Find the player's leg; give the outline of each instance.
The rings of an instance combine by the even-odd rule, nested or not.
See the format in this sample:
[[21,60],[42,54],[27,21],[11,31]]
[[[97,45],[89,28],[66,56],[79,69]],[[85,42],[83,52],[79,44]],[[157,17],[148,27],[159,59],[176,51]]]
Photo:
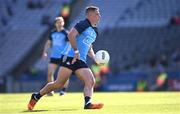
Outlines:
[[68,87],[69,83],[69,79],[68,79],[61,90],[60,93],[61,96],[64,95]]
[[48,84],[49,82],[53,82],[54,80],[54,74],[58,66],[57,64],[49,63],[48,66],[48,75],[47,80]]
[[28,104],[28,109],[31,110],[32,110],[39,99],[46,94],[57,89],[62,88],[65,83],[69,78],[72,72],[73,71],[65,67],[60,67],[58,73],[57,79],[53,82],[51,82],[47,84],[46,85],[45,87],[41,89],[39,93],[36,93],[32,94],[31,98]]
[[53,82],[48,83],[45,87],[40,90],[40,93],[42,96],[46,94],[47,93],[52,91],[63,87],[65,83],[69,78],[72,73],[72,70],[69,69],[65,67],[60,67],[60,70],[59,68],[57,79]]
[[[48,69],[47,82],[50,83],[48,82],[53,82],[54,80],[54,76],[56,69],[57,71],[58,65],[53,63],[49,63],[48,65]],[[53,90],[52,92],[51,92],[46,95],[51,96],[52,96],[54,92]]]
[[81,68],[75,71],[75,72],[78,77],[82,80],[83,80],[85,85],[84,86],[84,98],[85,102],[84,109],[100,109],[104,106],[102,105],[104,104],[100,103],[95,104],[91,103],[91,97],[93,93],[93,89],[94,87],[95,81],[92,71],[88,68]]

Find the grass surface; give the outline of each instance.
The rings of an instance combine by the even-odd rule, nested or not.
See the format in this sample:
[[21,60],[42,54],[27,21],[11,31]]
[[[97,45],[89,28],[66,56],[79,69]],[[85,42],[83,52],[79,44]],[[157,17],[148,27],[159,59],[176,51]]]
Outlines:
[[93,102],[103,102],[105,106],[104,107],[103,109],[97,110],[84,110],[83,107],[84,102],[82,93],[68,93],[64,96],[59,96],[59,94],[56,94],[52,97],[48,97],[46,96],[41,99],[37,104],[34,109],[35,110],[31,112],[27,110],[27,104],[30,98],[31,93],[19,94],[0,94],[0,114],[180,114],[180,92],[158,92],[150,93],[152,92],[142,93],[136,93],[120,92],[116,92],[114,93],[95,93],[93,96]]

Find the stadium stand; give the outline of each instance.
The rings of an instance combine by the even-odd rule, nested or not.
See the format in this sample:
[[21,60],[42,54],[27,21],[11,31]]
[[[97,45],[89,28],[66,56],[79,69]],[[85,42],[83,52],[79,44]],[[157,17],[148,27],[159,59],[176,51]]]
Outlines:
[[[1,60],[0,69],[1,69],[0,76],[4,75],[10,71],[19,64],[36,43],[41,40],[43,34],[47,31],[48,27],[49,26],[45,26],[41,25],[41,22],[43,15],[51,15],[51,19],[53,19],[57,14],[58,16],[62,3],[62,2],[57,0],[53,0],[48,3],[41,9],[31,9],[27,8],[27,5],[28,1],[17,1],[17,3],[12,7],[16,13],[10,18],[9,16],[7,20],[8,21],[7,25],[3,27],[4,31],[6,31],[5,36],[2,36],[0,52],[0,56]],[[5,8],[6,3],[5,1],[1,1],[3,7],[0,7],[4,9],[5,10],[2,11],[6,13],[7,10]],[[9,0],[9,5],[14,4]],[[0,18],[6,17],[6,15],[4,15]],[[59,10],[56,9],[59,8]]]
[[[111,31],[103,31],[105,32],[100,35],[104,35],[99,37],[102,37],[98,39],[94,46],[97,50],[102,49],[107,49],[111,56],[111,64],[112,64],[111,68],[121,70],[121,68],[126,67],[124,66],[130,65],[130,66],[136,63],[141,63],[149,60],[152,55],[157,56],[159,56],[164,53],[170,54],[170,52],[174,49],[178,48],[178,46],[180,42],[178,38],[180,35],[179,33],[174,34],[173,32],[169,31],[169,29],[163,27],[160,27],[156,28],[115,28]],[[173,46],[167,42],[171,41],[175,41]],[[178,28],[173,28],[174,30],[172,31],[177,31],[180,29]],[[119,53],[114,53],[114,52],[118,52]]]
[[[95,50],[103,49],[107,49],[111,56],[110,67],[113,73],[117,71],[117,74],[111,75],[117,78],[109,78],[109,83],[111,80],[113,84],[119,85],[126,82],[126,87],[131,87],[128,85],[131,85],[133,91],[139,77],[135,76],[136,80],[132,80],[134,75],[141,75],[137,72],[147,73],[145,74],[150,77],[150,79],[144,79],[147,80],[153,79],[153,76],[157,76],[158,73],[164,71],[176,71],[180,68],[178,64],[171,61],[172,51],[179,48],[180,41],[179,36],[180,36],[179,31],[179,27],[178,26],[170,28],[168,27],[170,19],[178,12],[179,8],[180,7],[176,4],[180,2],[177,0],[172,1],[166,0],[165,1],[145,0],[123,1],[123,0],[119,2],[115,1],[109,1],[103,4],[100,2],[92,0],[89,4],[94,4],[100,7],[100,9],[104,9],[101,11],[102,19],[100,25],[101,32],[97,40],[94,45]],[[163,65],[162,60],[164,56],[168,62]],[[122,75],[119,71],[123,71],[127,72],[127,75]],[[129,72],[136,72],[128,78]],[[120,81],[124,77],[128,81]],[[176,75],[176,77],[179,81],[180,75]],[[172,78],[173,73],[168,76]],[[123,5],[123,2],[128,3]],[[116,87],[115,85],[116,90],[118,90]],[[123,88],[118,89],[122,90]],[[121,87],[125,87],[124,85]]]
[[124,12],[124,14],[119,16],[119,20],[117,22],[119,27],[120,26],[155,26],[162,26],[167,23],[172,16],[175,15],[175,14],[179,8],[177,4],[180,2],[177,0],[171,0],[173,1],[167,0],[157,0],[159,1],[151,0],[141,0],[135,7],[128,9]]
[[[176,79],[180,80],[180,75],[179,71],[180,67],[179,62],[174,62],[172,59],[173,52],[179,49],[180,39],[180,26],[169,26],[171,18],[180,12],[179,5],[180,0],[108,0],[104,2],[96,0],[90,0],[82,1],[74,1],[77,3],[73,8],[73,15],[70,19],[69,28],[71,28],[76,22],[84,17],[84,8],[88,5],[95,5],[101,8],[100,9],[102,18],[99,27],[99,35],[94,45],[95,51],[102,49],[107,50],[110,54],[111,57],[110,62],[110,68],[112,72],[108,78],[107,90],[130,91],[134,90],[138,80],[142,79],[147,80],[150,84],[154,84],[150,80],[154,80],[157,74],[163,70],[167,71],[171,79]],[[11,71],[17,68],[18,64],[25,64],[28,60],[26,57],[33,54],[36,51],[32,51],[33,47],[38,48],[43,44],[37,42],[42,42],[43,38],[41,37],[49,31],[49,26],[42,24],[42,18],[46,16],[50,25],[53,18],[59,14],[63,1],[57,0],[43,0],[43,7],[37,8],[28,7],[28,1],[20,0],[0,0],[0,33],[1,37],[0,44],[0,80],[2,76],[12,75]],[[24,73],[22,77],[18,78],[21,83],[27,86],[29,81],[35,81],[45,80],[44,77],[29,77]],[[34,67],[44,72],[41,75],[46,71],[45,63],[40,60],[34,65],[30,64],[28,68]],[[79,82],[73,79],[73,86],[80,87]],[[24,91],[28,90],[32,92],[32,88],[24,88],[20,91]],[[38,84],[37,81],[36,87],[40,87],[42,83]],[[31,87],[35,88],[31,83]]]

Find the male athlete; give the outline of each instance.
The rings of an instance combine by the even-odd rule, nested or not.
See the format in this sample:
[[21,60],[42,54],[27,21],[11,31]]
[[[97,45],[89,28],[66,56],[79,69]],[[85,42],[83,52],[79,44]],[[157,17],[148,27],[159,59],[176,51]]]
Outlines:
[[75,25],[75,27],[71,29],[71,30],[68,35],[70,45],[66,47],[67,48],[63,51],[62,64],[59,70],[57,79],[53,82],[48,83],[48,84],[37,93],[33,93],[29,102],[28,107],[29,110],[32,110],[39,99],[46,94],[56,89],[62,88],[65,83],[69,78],[73,71],[84,83],[84,101],[85,101],[84,105],[84,109],[100,109],[104,106],[102,105],[104,104],[100,103],[95,104],[91,102],[91,98],[93,93],[93,89],[95,82],[95,80],[92,71],[88,67],[86,63],[86,58],[88,54],[93,60],[95,55],[92,46],[92,44],[95,40],[98,34],[97,31],[97,25],[100,19],[100,15],[99,8],[94,6],[88,6],[86,9],[86,19],[81,21]]

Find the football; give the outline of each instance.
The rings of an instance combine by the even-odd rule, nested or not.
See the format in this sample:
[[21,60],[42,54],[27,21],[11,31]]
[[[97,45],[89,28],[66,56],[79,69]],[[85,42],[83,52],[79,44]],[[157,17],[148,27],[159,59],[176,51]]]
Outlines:
[[98,64],[105,64],[109,62],[110,58],[110,56],[108,52],[104,50],[100,50],[96,52],[95,57],[95,62]]

